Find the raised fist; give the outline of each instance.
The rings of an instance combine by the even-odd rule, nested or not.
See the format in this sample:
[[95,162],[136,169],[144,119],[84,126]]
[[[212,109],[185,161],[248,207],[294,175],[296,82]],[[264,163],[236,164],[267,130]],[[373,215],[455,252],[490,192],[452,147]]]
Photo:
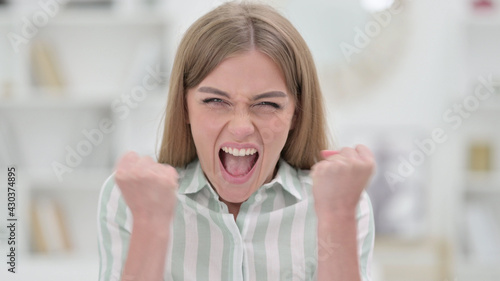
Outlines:
[[173,216],[177,199],[176,194],[178,186],[178,174],[175,168],[168,165],[155,162],[151,157],[140,157],[134,152],[127,152],[119,161],[116,167],[115,180],[116,184],[118,185],[125,200],[132,213],[134,220],[165,220],[169,221]]
[[353,211],[356,207],[362,191],[367,185],[374,170],[374,158],[370,150],[365,145],[358,145],[355,149],[351,148],[344,148],[339,151],[322,151],[321,154],[324,160],[318,161],[311,169],[311,175],[313,182],[313,193],[315,200],[315,208],[318,215],[327,215],[337,211]]

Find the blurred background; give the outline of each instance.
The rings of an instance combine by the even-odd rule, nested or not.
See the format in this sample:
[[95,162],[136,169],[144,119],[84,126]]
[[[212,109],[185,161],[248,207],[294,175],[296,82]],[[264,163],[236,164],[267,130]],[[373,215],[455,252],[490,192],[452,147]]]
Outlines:
[[[368,189],[373,205],[376,224],[376,239],[372,272],[375,281],[431,281],[500,280],[500,81],[500,0],[308,0],[264,0],[280,10],[299,30],[310,46],[319,72],[331,131],[337,147],[365,143],[376,154],[377,170]],[[0,179],[4,187],[7,182],[6,167],[14,164],[17,169],[16,205],[17,229],[17,274],[9,274],[5,262],[0,269],[0,280],[96,280],[98,271],[96,220],[99,191],[104,180],[109,176],[118,157],[128,149],[153,157],[161,137],[161,119],[165,107],[169,73],[176,47],[184,31],[196,19],[223,1],[175,0],[0,0]],[[0,194],[1,252],[6,261],[9,232],[7,225],[7,190]]]

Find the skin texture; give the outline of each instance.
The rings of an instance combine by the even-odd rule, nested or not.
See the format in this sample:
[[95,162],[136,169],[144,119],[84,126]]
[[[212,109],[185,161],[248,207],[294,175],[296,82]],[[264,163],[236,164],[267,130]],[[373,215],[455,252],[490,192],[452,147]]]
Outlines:
[[[295,101],[288,91],[281,71],[270,58],[255,50],[226,59],[196,87],[187,91],[188,115],[193,137],[202,168],[221,200],[227,204],[229,210],[236,218],[241,204],[262,185],[273,178],[280,154],[294,121]],[[353,281],[360,280],[357,248],[356,209],[361,193],[368,183],[374,168],[374,158],[369,149],[361,144],[353,148],[343,148],[339,151],[322,151],[323,158],[312,167],[313,193],[318,221],[318,241],[327,241],[336,246],[327,253],[318,253],[318,281]],[[134,218],[129,250],[121,280],[161,281],[163,276],[171,223],[177,201],[178,175],[175,169],[165,164],[159,164],[149,157],[141,157],[130,151],[117,163],[115,179]],[[253,173],[245,182],[239,183],[228,182],[220,169],[219,150],[223,144],[231,146],[241,145],[255,147],[259,154]]]
[[[242,202],[246,201],[258,188],[273,178],[275,169],[289,132],[292,127],[295,104],[293,96],[288,92],[283,74],[277,65],[266,55],[256,50],[252,50],[236,56],[228,58],[221,63],[195,88],[188,90],[187,97],[189,120],[194,141],[203,171],[215,190],[233,213],[236,216]],[[234,145],[238,144],[257,148],[259,156],[255,165],[255,171],[245,183],[235,183],[229,182],[224,178],[222,169],[220,164],[219,151],[223,144]],[[261,97],[268,92],[274,94]]]

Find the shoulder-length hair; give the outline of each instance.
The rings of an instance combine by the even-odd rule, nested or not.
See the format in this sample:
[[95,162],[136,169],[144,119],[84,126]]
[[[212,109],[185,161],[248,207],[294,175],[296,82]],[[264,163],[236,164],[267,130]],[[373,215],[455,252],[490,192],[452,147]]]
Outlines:
[[196,150],[189,125],[186,100],[187,90],[195,87],[226,58],[255,48],[270,57],[280,68],[284,75],[288,90],[295,97],[296,103],[295,123],[281,153],[281,157],[291,165],[301,169],[309,169],[320,157],[320,151],[328,147],[327,131],[321,91],[312,55],[303,38],[290,22],[268,5],[230,2],[223,4],[200,18],[188,29],[180,43],[174,61],[170,82],[168,100],[165,116],[164,131],[158,161],[177,167],[184,166],[196,158]]

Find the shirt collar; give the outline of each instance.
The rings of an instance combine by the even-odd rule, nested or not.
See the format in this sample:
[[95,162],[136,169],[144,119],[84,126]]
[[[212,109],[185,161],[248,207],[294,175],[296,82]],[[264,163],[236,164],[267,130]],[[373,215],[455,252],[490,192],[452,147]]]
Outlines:
[[204,188],[208,187],[212,189],[201,168],[201,164],[197,158],[187,165],[185,169],[180,172],[180,178],[182,179],[180,183],[178,193],[181,194],[193,194],[198,192]]
[[[278,170],[276,176],[268,183],[264,184],[261,188],[270,188],[277,185],[282,188],[293,196],[300,200],[303,198],[302,182],[299,176],[299,171],[291,166],[284,159],[280,159],[278,163]],[[199,160],[197,158],[187,165],[185,169],[179,171],[181,180],[178,193],[184,195],[197,193],[204,188],[208,188],[218,199],[218,196],[213,189],[203,173]]]

